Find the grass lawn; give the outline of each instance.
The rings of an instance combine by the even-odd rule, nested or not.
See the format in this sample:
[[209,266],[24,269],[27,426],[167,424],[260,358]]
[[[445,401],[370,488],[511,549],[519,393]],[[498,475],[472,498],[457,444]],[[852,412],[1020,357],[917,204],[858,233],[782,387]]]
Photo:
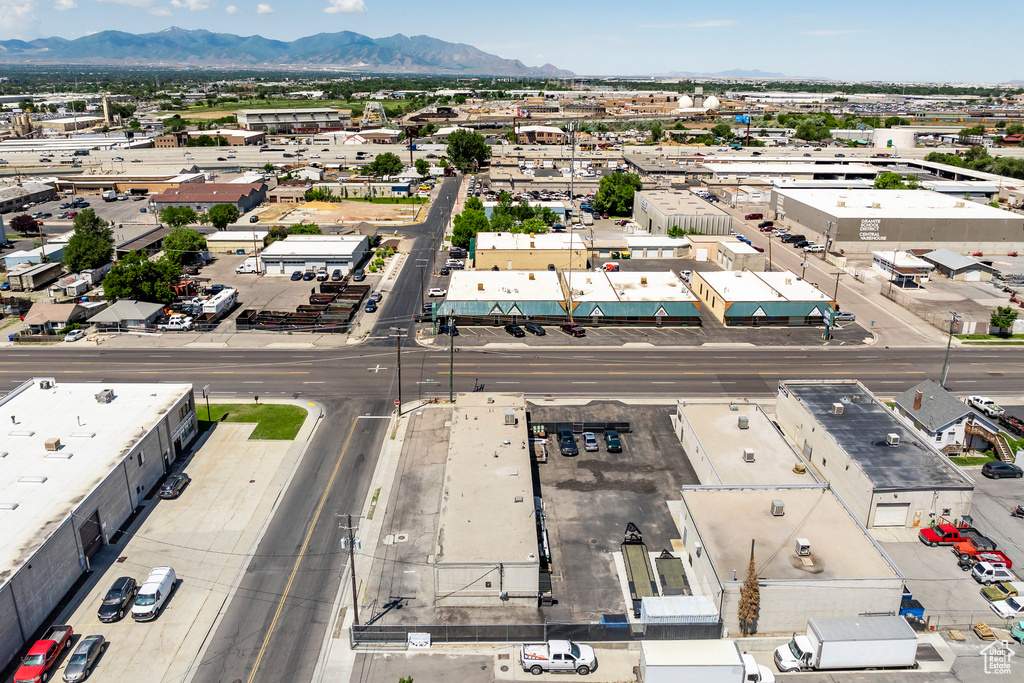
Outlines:
[[977,456],[959,456],[957,457],[949,457],[950,461],[959,466],[979,466],[991,461],[999,459],[995,457]]
[[967,341],[961,342],[965,345],[1024,345],[1024,339],[1019,341]]
[[284,440],[293,440],[307,416],[307,411],[299,406],[272,404],[211,404],[209,414],[205,404],[200,402],[195,409],[201,431],[208,429],[217,421],[248,423],[258,423],[252,433],[249,439]]
[[428,198],[416,197],[373,197],[369,198],[352,199],[348,201],[361,201],[379,204],[423,204],[427,202]]

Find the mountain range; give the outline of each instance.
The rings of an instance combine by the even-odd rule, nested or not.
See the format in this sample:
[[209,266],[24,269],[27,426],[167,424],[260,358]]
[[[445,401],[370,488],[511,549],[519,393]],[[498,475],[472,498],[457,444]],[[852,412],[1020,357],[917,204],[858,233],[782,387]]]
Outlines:
[[550,64],[535,67],[487,53],[467,44],[447,42],[427,36],[406,36],[401,34],[375,39],[354,32],[322,33],[289,41],[173,27],[154,33],[138,34],[109,30],[71,40],[55,37],[27,41],[17,40],[0,41],[0,64],[80,64],[134,66],[179,66],[229,68],[317,68],[384,73],[458,74],[540,77],[570,77],[575,75]]

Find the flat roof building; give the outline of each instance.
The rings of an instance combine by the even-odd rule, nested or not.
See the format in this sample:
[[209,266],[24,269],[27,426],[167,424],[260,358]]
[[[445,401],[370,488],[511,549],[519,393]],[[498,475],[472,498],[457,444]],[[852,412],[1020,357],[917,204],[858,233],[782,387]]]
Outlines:
[[937,272],[952,280],[969,282],[986,281],[991,281],[995,270],[993,266],[983,263],[972,257],[961,254],[943,248],[919,254],[921,259],[931,264]]
[[539,596],[539,557],[525,404],[523,394],[470,392],[457,395],[451,426],[433,565],[435,604],[439,606],[501,606],[505,604],[536,606]]
[[496,267],[500,270],[542,270],[552,266],[559,269],[583,270],[587,268],[589,251],[581,236],[571,233],[547,233],[541,234],[494,232],[478,232],[474,239],[470,252],[474,268],[478,270],[490,270]]
[[[23,205],[32,202],[40,202],[56,198],[56,192],[54,184],[36,181],[24,181],[17,184],[3,185],[0,189],[0,214],[19,211]],[[2,233],[2,227],[0,227],[0,233]]]
[[792,162],[765,161],[743,162],[733,161],[726,163],[705,162],[703,166],[710,170],[714,179],[739,181],[750,179],[788,178],[810,180],[841,180],[862,179],[873,180],[883,171],[879,168],[867,164],[834,162],[814,163],[804,161]]
[[636,234],[628,234],[624,236],[630,259],[651,258],[688,258],[690,254],[691,243],[685,238],[662,235]]
[[695,403],[688,401],[677,401],[673,425],[688,460],[695,470],[701,485],[708,486],[727,485],[782,485],[818,483],[813,473],[805,467],[800,473],[798,465],[806,465],[806,461],[795,451],[760,405],[740,402],[720,403]]
[[825,485],[776,487],[727,486],[706,488],[684,487],[681,505],[671,503],[685,550],[680,554],[695,594],[705,595],[717,604],[728,631],[739,632],[737,610],[742,586],[753,549],[760,593],[757,634],[802,632],[809,617],[846,617],[872,613],[898,613],[902,599],[903,576],[842,500]]
[[330,108],[310,108],[306,109],[276,109],[236,110],[234,113],[240,126],[248,131],[264,131],[272,133],[314,133],[333,130],[341,130],[351,125],[351,116]]
[[566,293],[567,304],[572,306],[574,321],[605,325],[614,324],[634,324],[675,325],[700,323],[700,309],[697,300],[676,274],[670,271],[622,271],[616,272],[584,271],[577,273],[561,272]]
[[905,287],[916,287],[927,281],[932,270],[932,264],[907,252],[894,250],[892,251],[872,251],[872,268],[891,280],[896,286]]
[[149,199],[150,206],[157,211],[170,207],[187,207],[199,212],[205,212],[219,204],[228,204],[234,206],[240,213],[244,213],[256,207],[266,199],[267,185],[262,182],[245,184],[237,183],[190,183],[184,184],[175,189],[168,189]]
[[635,192],[632,218],[643,230],[653,235],[665,235],[672,228],[708,235],[728,235],[732,227],[732,216],[709,202],[691,193],[677,190],[641,190]]
[[369,252],[369,239],[363,235],[290,235],[285,239],[276,241],[264,249],[259,255],[264,275],[291,275],[291,273],[324,268],[330,273],[337,268],[345,276],[358,266]]
[[779,424],[790,439],[800,447],[820,478],[829,482],[865,527],[918,527],[927,525],[938,517],[954,518],[970,513],[974,482],[881,402],[859,382],[854,380],[801,380],[780,382],[776,413]]
[[454,316],[457,322],[463,324],[489,324],[493,322],[517,322],[527,319],[548,322],[563,321],[566,316],[564,292],[557,272],[548,270],[528,271],[455,270],[451,273],[446,297],[437,309],[438,320]]
[[777,189],[772,192],[770,203],[771,217],[794,232],[800,232],[835,251],[862,253],[878,249],[880,241],[896,242],[903,249],[945,247],[956,251],[985,252],[1024,248],[1024,216],[960,198],[926,190],[877,190]]
[[713,315],[727,325],[823,325],[825,315],[835,308],[834,302],[816,287],[791,272],[713,271],[694,271],[691,277],[690,289]]
[[91,559],[120,528],[198,434],[191,384],[59,383],[50,377],[29,380],[0,399],[5,416],[14,416],[0,437],[0,604],[0,666],[5,666],[81,577]]
[[269,232],[265,230],[229,230],[227,231],[218,231],[206,235],[207,247],[209,251],[219,253],[235,253],[241,249],[247,253],[258,252],[263,249]]
[[759,251],[752,246],[743,242],[721,241],[717,243],[717,261],[725,271],[738,271],[747,270],[761,272],[765,271],[766,258],[763,250]]

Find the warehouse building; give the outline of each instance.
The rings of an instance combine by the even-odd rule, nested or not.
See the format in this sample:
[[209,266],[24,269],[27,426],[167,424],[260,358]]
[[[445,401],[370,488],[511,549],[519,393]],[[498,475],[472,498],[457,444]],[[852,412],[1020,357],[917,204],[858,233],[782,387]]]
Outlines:
[[480,232],[476,236],[469,252],[476,270],[543,270],[552,266],[557,269],[583,270],[587,268],[589,250],[580,236],[570,233],[547,233],[543,234],[490,232]]
[[816,287],[791,272],[715,271],[694,271],[691,277],[690,289],[716,318],[727,325],[783,325],[794,326],[823,324],[826,318],[835,308],[834,301]]
[[278,109],[238,110],[234,112],[238,123],[243,129],[251,131],[263,131],[280,134],[297,133],[317,133],[325,131],[342,130],[351,125],[351,116],[330,108],[312,108],[308,109]]
[[925,527],[938,517],[953,518],[970,513],[974,482],[889,409],[859,382],[854,380],[805,380],[780,382],[776,412],[778,424],[816,470],[819,477],[828,482],[849,506],[859,521],[866,527]]
[[230,230],[228,231],[219,231],[206,235],[207,247],[209,251],[216,253],[235,253],[242,251],[249,253],[257,253],[263,249],[269,233],[265,230]]
[[21,250],[9,253],[3,259],[6,269],[11,270],[18,266],[34,264],[40,264],[48,262],[59,262],[62,258],[65,244],[49,244],[27,250]]
[[737,611],[742,586],[753,550],[759,587],[758,635],[802,633],[809,617],[843,617],[872,614],[898,614],[901,604],[904,578],[896,566],[839,497],[826,485],[683,487],[681,504],[670,503],[685,550],[679,553],[694,593],[706,596],[716,604],[729,632],[739,632]]
[[874,180],[883,170],[869,164],[826,162],[787,162],[757,161],[753,162],[731,161],[724,163],[706,162],[702,165],[710,171],[714,180],[744,181],[750,179],[768,179],[783,178],[801,180]]
[[632,219],[644,230],[652,235],[666,235],[671,227],[706,235],[728,235],[732,227],[732,215],[691,193],[675,190],[640,190],[635,193]]
[[337,269],[341,270],[343,275],[347,275],[361,263],[370,252],[368,237],[361,235],[290,235],[285,239],[276,241],[264,249],[259,256],[262,270],[265,275],[281,275],[290,276],[294,271],[303,272],[324,267],[330,273]]
[[624,236],[630,259],[661,258],[686,258],[690,255],[691,242],[684,238],[670,237],[666,235],[628,234]]
[[103,125],[104,119],[98,116],[72,116],[39,120],[36,124],[40,128],[65,133],[88,129],[98,126]]
[[744,270],[757,271],[766,271],[766,258],[763,250],[759,251],[752,246],[743,242],[720,241],[717,245],[717,262],[725,271],[740,271]]
[[995,270],[993,266],[983,263],[972,257],[950,251],[944,248],[931,251],[919,251],[917,255],[922,259],[933,266],[937,272],[952,280],[968,282],[991,281]]
[[536,607],[539,597],[539,556],[529,449],[525,399],[521,393],[470,393],[457,394],[452,418],[433,565],[434,583],[434,601],[437,606],[496,607],[511,605]]
[[795,451],[760,405],[746,402],[710,403],[678,401],[673,416],[673,427],[686,455],[702,486],[737,485],[791,485],[820,483],[803,458]]
[[0,214],[20,211],[22,207],[31,202],[39,202],[48,201],[56,198],[56,191],[53,184],[34,181],[24,181],[20,183],[7,185],[0,187]]
[[699,325],[701,321],[699,305],[696,298],[684,285],[677,275],[670,271],[622,272],[585,271],[576,273],[561,272],[567,305],[572,309],[574,321],[605,325],[641,324],[646,325]]
[[866,253],[878,249],[880,241],[894,242],[904,249],[945,247],[958,252],[997,252],[1024,248],[1024,216],[975,202],[925,190],[885,190],[777,189],[772,192],[769,217],[796,233],[801,233],[836,252]]
[[5,416],[12,415],[12,423],[0,436],[0,584],[0,666],[6,666],[88,568],[90,559],[107,543],[169,469],[170,464],[188,447],[198,433],[191,384],[63,384],[48,377],[29,380],[0,399]]
[[184,184],[175,189],[168,189],[158,195],[151,197],[149,203],[153,210],[158,212],[164,208],[175,207],[187,207],[199,212],[206,212],[218,204],[229,204],[235,207],[240,213],[244,213],[256,207],[266,200],[267,185],[262,182],[245,184],[233,183],[192,183]]
[[488,270],[454,270],[451,274],[446,297],[437,309],[437,319],[453,317],[458,324],[470,325],[477,324],[517,323],[529,320],[545,323],[560,323],[566,319],[565,297],[558,273],[550,270],[528,271],[506,270],[498,272]]

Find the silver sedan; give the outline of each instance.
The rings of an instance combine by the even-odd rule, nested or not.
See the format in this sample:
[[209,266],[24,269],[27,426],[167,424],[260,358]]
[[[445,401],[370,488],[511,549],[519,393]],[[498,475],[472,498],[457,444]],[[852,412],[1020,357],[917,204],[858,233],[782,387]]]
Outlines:
[[101,635],[89,635],[80,640],[69,660],[63,674],[63,680],[67,683],[76,683],[85,680],[91,673],[97,661],[105,649],[106,639]]

